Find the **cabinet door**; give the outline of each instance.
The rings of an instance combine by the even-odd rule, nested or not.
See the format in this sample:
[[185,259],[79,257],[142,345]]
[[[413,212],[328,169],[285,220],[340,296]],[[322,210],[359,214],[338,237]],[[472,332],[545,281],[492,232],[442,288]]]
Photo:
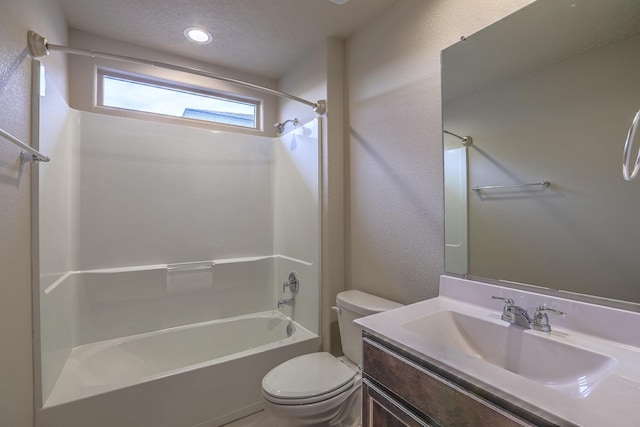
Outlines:
[[407,408],[374,385],[369,380],[365,378],[362,385],[363,399],[363,411],[362,427],[436,427],[436,424],[430,424],[420,418]]
[[363,338],[363,371],[378,384],[382,384],[387,389],[420,412],[427,415],[438,425],[448,426],[499,427],[533,427],[537,425],[556,425],[549,423],[533,424],[526,421],[427,369],[419,365],[376,342],[368,338]]

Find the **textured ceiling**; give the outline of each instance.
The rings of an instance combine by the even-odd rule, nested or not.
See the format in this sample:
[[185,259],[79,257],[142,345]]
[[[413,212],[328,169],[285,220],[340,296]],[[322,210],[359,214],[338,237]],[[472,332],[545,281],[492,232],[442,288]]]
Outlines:
[[[59,0],[70,27],[118,40],[136,44],[271,78],[278,78],[309,50],[318,47],[326,37],[347,38],[387,7],[395,0],[351,0],[342,6],[327,0],[90,0]],[[213,35],[212,43],[205,45],[196,45],[185,40],[183,30],[190,26],[204,27]]]

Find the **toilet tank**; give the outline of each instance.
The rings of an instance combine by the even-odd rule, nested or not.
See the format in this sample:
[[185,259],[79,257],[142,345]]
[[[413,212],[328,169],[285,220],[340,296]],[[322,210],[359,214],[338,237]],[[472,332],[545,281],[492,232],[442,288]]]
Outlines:
[[344,354],[352,361],[360,365],[362,361],[362,328],[353,322],[356,319],[388,310],[401,307],[401,304],[357,290],[348,290],[337,294],[336,301],[338,308],[338,319],[342,346]]

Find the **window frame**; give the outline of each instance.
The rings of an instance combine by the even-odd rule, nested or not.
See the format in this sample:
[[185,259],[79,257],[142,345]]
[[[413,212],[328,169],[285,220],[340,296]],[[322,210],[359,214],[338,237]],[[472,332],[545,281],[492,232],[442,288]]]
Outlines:
[[[263,132],[262,115],[263,99],[243,96],[200,86],[190,85],[179,81],[155,78],[145,75],[107,68],[98,67],[96,71],[96,93],[95,104],[96,108],[106,110],[123,116],[144,119],[204,127],[222,127],[237,131],[254,132]],[[138,110],[104,105],[104,76],[150,86],[156,86],[161,88],[215,98],[227,101],[255,105],[254,127],[245,126],[213,121]]]

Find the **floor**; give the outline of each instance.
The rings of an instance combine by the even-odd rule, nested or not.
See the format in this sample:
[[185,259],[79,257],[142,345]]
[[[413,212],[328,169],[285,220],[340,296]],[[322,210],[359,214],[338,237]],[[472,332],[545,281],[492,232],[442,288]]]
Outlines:
[[[241,419],[225,425],[222,427],[279,427],[276,421],[264,411],[261,411]],[[360,427],[360,423],[357,423],[358,427]]]
[[268,415],[265,411],[261,411],[257,413],[225,425],[224,427],[278,427],[274,419]]

